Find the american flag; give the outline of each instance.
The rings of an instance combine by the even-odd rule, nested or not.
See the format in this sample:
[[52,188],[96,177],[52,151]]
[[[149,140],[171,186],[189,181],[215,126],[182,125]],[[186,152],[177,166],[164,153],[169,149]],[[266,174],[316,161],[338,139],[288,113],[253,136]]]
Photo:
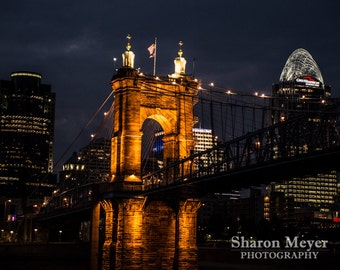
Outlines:
[[154,58],[155,57],[156,47],[155,43],[151,44],[148,48],[148,50],[150,54],[149,58]]

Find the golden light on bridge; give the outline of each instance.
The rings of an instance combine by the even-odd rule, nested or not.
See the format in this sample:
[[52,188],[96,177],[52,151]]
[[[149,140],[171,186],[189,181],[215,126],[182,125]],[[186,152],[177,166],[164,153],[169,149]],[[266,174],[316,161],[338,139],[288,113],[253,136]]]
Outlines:
[[[137,214],[132,217],[131,228],[131,233],[132,239],[141,239],[142,237],[142,229],[143,215],[141,214]],[[132,245],[136,245],[137,244],[136,241],[132,241]],[[141,244],[140,242],[139,244]]]
[[259,92],[255,92],[254,95],[257,96],[264,98],[265,97],[269,97],[264,94],[266,93],[259,94]]

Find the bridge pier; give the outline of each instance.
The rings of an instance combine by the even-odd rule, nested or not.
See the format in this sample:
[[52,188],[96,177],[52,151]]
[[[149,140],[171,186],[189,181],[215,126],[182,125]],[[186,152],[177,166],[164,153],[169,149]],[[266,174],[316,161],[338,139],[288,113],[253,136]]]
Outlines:
[[143,228],[142,224],[143,220],[143,207],[145,199],[143,198],[133,198],[131,199],[123,199],[118,201],[117,226],[116,258],[116,262],[115,265],[116,269],[129,269],[133,270],[142,269],[141,267],[143,264],[143,241],[142,234]]
[[[125,270],[155,269],[197,269],[196,223],[196,213],[200,206],[200,202],[196,200],[190,200],[174,202],[155,200],[150,200],[146,197],[140,197],[134,198],[125,198],[101,201],[100,204],[105,213],[105,226],[103,227],[105,231],[103,239],[96,254],[101,254],[97,266],[92,265],[92,269],[100,269],[104,270],[115,269]],[[98,247],[95,236],[92,244]],[[98,214],[94,210],[95,218],[99,218]]]
[[98,203],[93,206],[92,210],[91,229],[91,249],[90,253],[91,259],[91,270],[98,270],[98,262],[99,234],[100,211],[100,204]]
[[187,200],[183,202],[180,202],[180,206],[178,214],[177,224],[178,230],[178,247],[176,247],[178,250],[178,269],[198,269],[197,259],[197,246],[196,242],[197,234],[196,236],[197,221],[196,214],[201,205],[200,201],[194,200]]
[[115,248],[116,240],[117,240],[113,232],[114,232],[114,224],[116,224],[113,206],[112,207],[112,202],[109,200],[105,200],[100,202],[100,204],[103,208],[105,216],[105,226],[104,230],[105,232],[104,236],[104,240],[101,252],[101,268],[104,269],[110,269],[111,261],[114,259],[115,255]]

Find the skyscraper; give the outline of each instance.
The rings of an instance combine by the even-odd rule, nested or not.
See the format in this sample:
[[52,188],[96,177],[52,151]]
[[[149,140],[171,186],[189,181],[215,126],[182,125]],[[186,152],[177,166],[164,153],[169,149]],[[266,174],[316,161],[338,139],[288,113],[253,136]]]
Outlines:
[[283,69],[278,83],[273,85],[273,98],[274,106],[281,109],[274,111],[280,115],[274,114],[274,119],[277,121],[284,121],[291,117],[295,116],[303,111],[317,111],[322,108],[326,102],[331,96],[331,91],[330,86],[326,85],[320,70],[317,64],[309,52],[304,49],[299,48],[290,55]]
[[78,155],[75,151],[72,155],[62,166],[62,170],[59,174],[59,179],[61,187],[65,189],[73,188],[79,185],[87,183],[109,181],[110,165],[110,154],[111,138],[97,138],[99,139],[94,139],[86,146],[80,149],[79,153]]
[[52,176],[53,163],[54,126],[55,116],[55,93],[51,92],[51,86],[46,84],[41,83],[42,76],[38,73],[22,71],[24,72],[13,72],[11,75],[11,80],[1,80],[0,85],[0,197],[14,201],[21,201],[21,207],[24,207],[41,199],[45,196],[49,195],[56,183],[56,177]]
[[194,151],[195,153],[207,150],[208,149],[213,147],[215,142],[211,129],[193,128],[194,144]]
[[[273,107],[276,108],[273,112],[273,119],[276,123],[288,120],[304,112],[309,112],[309,120],[319,124],[320,120],[317,113],[326,104],[331,95],[331,91],[330,86],[326,85],[319,68],[317,64],[309,52],[304,49],[299,48],[290,55],[282,71],[279,82],[273,85]],[[330,172],[317,174],[304,177],[296,177],[281,184],[276,184],[274,188],[275,192],[279,191],[284,193],[286,197],[290,197],[294,199],[295,207],[312,207],[322,209],[328,209],[334,202],[334,196],[336,193],[336,187],[337,179],[335,170]],[[298,151],[302,151],[309,145],[300,145]],[[327,121],[336,121],[331,118]]]

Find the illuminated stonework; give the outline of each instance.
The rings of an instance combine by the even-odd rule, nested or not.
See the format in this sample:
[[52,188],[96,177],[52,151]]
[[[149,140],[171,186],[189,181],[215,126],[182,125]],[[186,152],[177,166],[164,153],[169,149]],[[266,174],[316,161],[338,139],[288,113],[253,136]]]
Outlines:
[[[145,120],[150,119],[157,121],[164,131],[163,141],[164,151],[163,157],[165,166],[171,163],[189,156],[194,149],[193,128],[194,122],[193,107],[197,100],[197,95],[199,84],[196,80],[185,74],[185,59],[180,59],[181,68],[177,70],[176,76],[156,77],[143,75],[126,60],[132,53],[128,42],[127,50],[130,54],[123,54],[123,65],[112,78],[112,90],[114,94],[114,109],[113,134],[111,148],[111,179],[117,196],[110,199],[102,200],[100,204],[105,213],[105,234],[103,243],[99,245],[99,236],[100,210],[97,205],[93,210],[92,219],[92,251],[91,256],[92,268],[95,269],[98,259],[96,251],[97,246],[101,250],[99,259],[103,269],[156,269],[197,269],[196,222],[197,211],[201,204],[198,200],[183,198],[153,198],[142,196],[136,196],[129,198],[123,191],[123,196],[119,198],[119,191],[142,190],[141,170],[142,152],[142,128]],[[181,168],[183,174],[190,168]],[[179,59],[183,54],[179,53]]]
[[193,107],[197,100],[196,96],[198,91],[199,83],[191,77],[184,74],[176,74],[176,77],[161,77],[147,76],[130,66],[125,65],[126,58],[123,56],[123,68],[119,69],[116,75],[114,75],[111,82],[115,100],[114,107],[114,116],[111,158],[111,181],[130,183],[136,188],[136,184],[141,184],[141,171],[142,127],[145,120],[150,119],[157,121],[164,131],[164,153],[163,157],[165,166],[170,163],[188,156],[193,149],[194,145],[192,128],[194,123]]
[[104,200],[99,203],[104,211],[105,226],[103,228],[105,231],[103,243],[99,244],[99,229],[100,211],[97,204],[93,210],[93,229],[92,242],[93,246],[92,255],[93,270],[98,259],[96,248],[99,245],[101,256],[100,258],[102,269],[146,269],[150,270],[163,269],[198,269],[197,258],[196,231],[196,226],[197,222],[196,218],[197,212],[201,204],[198,200],[190,199],[183,201],[172,200],[171,202],[164,200],[165,201],[151,200],[147,197],[140,196],[133,198],[117,198],[113,200]]

